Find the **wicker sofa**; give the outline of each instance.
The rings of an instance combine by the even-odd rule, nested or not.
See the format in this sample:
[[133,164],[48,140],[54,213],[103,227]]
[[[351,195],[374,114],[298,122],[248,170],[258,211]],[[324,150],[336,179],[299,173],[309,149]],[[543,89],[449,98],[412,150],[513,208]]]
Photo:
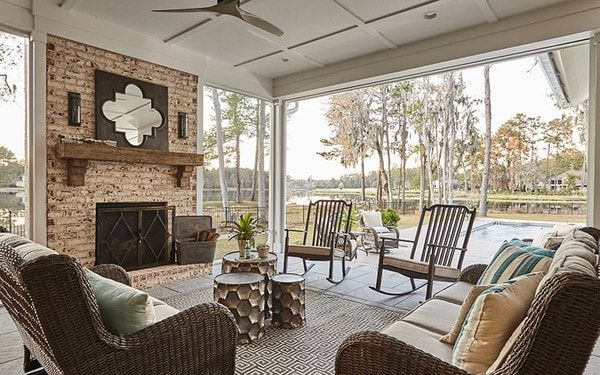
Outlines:
[[[569,271],[557,273],[545,282],[537,294],[523,323],[523,328],[502,366],[490,373],[495,375],[522,374],[540,375],[559,374],[569,375],[582,374],[600,333],[600,280],[596,277]],[[350,335],[339,348],[336,359],[336,374],[343,375],[361,374],[366,375],[466,374],[468,373],[452,365],[452,346],[439,341],[440,336],[448,332],[456,320],[462,303],[473,284],[477,283],[486,265],[474,265],[463,269],[458,281],[442,291],[381,332],[366,331]],[[592,235],[597,243],[600,232],[593,228],[584,228],[586,232]]]
[[[126,337],[116,336],[108,332],[102,321],[98,306],[81,264],[69,256],[52,254],[51,250],[25,239],[3,232],[0,236],[0,299],[14,321],[23,340],[25,352],[24,368],[28,372],[41,364],[48,374],[226,374],[234,374],[237,331],[233,317],[225,307],[212,303],[201,304],[180,312],[170,307],[169,316],[142,330]],[[99,275],[130,285],[130,276],[121,268],[114,265],[101,265],[91,269]],[[34,251],[41,251],[41,255],[32,256]],[[156,301],[157,305],[167,306],[164,302]],[[157,306],[156,315],[162,314]]]

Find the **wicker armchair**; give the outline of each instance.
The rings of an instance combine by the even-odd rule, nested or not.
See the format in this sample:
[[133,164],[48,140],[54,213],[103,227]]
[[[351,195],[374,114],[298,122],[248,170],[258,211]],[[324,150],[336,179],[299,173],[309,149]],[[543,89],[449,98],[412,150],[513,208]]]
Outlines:
[[[582,374],[600,333],[600,279],[573,273],[561,273],[547,281],[534,301],[524,322],[524,327],[503,366],[490,374],[497,375]],[[390,336],[377,332],[366,331],[352,335],[345,340],[337,352],[335,370],[338,375],[393,375],[436,374],[468,375],[468,373],[430,354]],[[477,281],[485,268],[485,264],[466,267],[462,272],[459,280],[470,283]]]
[[[24,342],[25,354],[24,366],[26,371],[34,369],[38,361],[48,374],[234,374],[237,331],[233,316],[225,307],[212,303],[198,305],[163,320],[127,337],[115,336],[107,331],[102,321],[98,306],[79,262],[65,255],[47,255],[24,263],[11,245],[0,243],[0,299],[15,322]],[[112,265],[102,265],[91,269],[99,274],[126,284],[130,283],[130,278],[122,268]]]

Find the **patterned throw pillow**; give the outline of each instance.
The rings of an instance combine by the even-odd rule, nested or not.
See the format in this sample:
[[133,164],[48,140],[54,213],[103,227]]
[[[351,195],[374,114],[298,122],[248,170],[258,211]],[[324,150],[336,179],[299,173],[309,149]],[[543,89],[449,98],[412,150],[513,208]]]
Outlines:
[[547,273],[554,255],[554,251],[536,247],[527,244],[517,239],[514,239],[503,244],[499,249],[488,266],[487,266],[479,280],[478,285],[503,283],[513,278],[530,273],[543,271]]
[[453,348],[452,364],[470,373],[485,373],[499,355],[502,349],[514,331],[524,319],[534,298],[536,290],[545,273],[539,272],[521,276],[490,288],[480,294],[475,301],[464,322],[460,333]]

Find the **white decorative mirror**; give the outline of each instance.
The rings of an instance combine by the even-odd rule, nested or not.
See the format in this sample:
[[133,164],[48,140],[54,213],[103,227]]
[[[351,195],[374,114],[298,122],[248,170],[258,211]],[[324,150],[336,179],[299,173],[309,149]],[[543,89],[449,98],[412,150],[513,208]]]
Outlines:
[[125,133],[125,137],[128,143],[134,146],[140,146],[144,141],[144,136],[154,136],[154,129],[159,128],[163,123],[163,117],[161,113],[152,107],[152,101],[144,97],[141,89],[136,84],[128,84],[125,88],[125,93],[115,93],[115,100],[106,101],[102,106],[102,114],[109,120],[114,123],[115,131]]

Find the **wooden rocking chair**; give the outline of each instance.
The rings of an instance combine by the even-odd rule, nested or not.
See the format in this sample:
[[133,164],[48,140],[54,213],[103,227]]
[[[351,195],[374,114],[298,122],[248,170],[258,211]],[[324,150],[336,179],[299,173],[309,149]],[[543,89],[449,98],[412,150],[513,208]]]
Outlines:
[[[422,211],[414,240],[410,240],[387,238],[381,238],[381,248],[376,282],[375,286],[369,287],[378,292],[389,295],[400,296],[409,294],[427,285],[426,300],[432,296],[433,281],[456,281],[460,273],[476,213],[476,209],[470,210],[462,205],[450,205],[436,204]],[[406,292],[398,293],[387,291],[381,289],[383,270],[387,270],[399,273],[410,278],[412,289]],[[385,244],[395,242],[396,246],[401,242],[412,243],[410,259],[402,258],[384,253]],[[427,231],[423,241],[420,256],[417,260],[417,248],[422,228],[428,215]],[[462,244],[457,246],[466,221],[467,225]],[[457,251],[460,252],[457,264],[453,265],[454,256]],[[426,280],[426,282],[418,286],[415,283],[415,279]]]
[[[297,257],[302,259],[305,273],[309,271],[315,264],[307,265],[307,260],[318,261],[329,261],[329,276],[327,280],[332,283],[337,284],[344,280],[351,267],[346,268],[345,260],[346,250],[349,246],[352,235],[350,235],[352,203],[348,203],[343,200],[319,200],[309,204],[308,212],[304,230],[286,229],[286,234],[284,256],[284,266],[283,273],[287,272],[289,257]],[[336,257],[341,259],[342,267],[342,279],[334,281],[333,277],[334,261]],[[304,234],[302,244],[289,244],[289,232],[299,232]]]

